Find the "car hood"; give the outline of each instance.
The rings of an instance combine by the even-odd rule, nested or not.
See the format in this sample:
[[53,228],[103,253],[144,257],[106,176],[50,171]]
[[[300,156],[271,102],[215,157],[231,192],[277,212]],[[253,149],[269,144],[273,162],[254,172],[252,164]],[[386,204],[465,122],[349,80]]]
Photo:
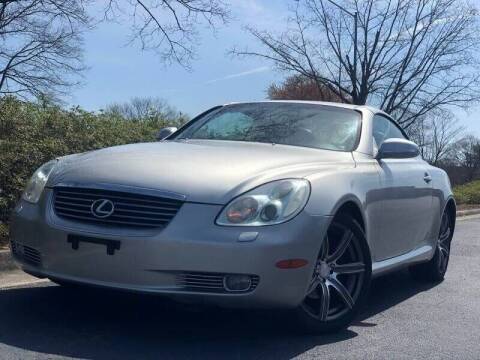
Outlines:
[[354,162],[351,153],[315,149],[282,145],[229,141],[190,140],[186,141],[169,141],[123,145],[80,154],[71,155],[60,159],[47,184],[48,188],[63,183],[72,183],[84,185],[113,184],[146,188],[176,193],[185,196],[187,201],[217,204],[225,204],[233,197],[254,187],[273,180],[291,177],[303,177],[326,168],[352,166]]

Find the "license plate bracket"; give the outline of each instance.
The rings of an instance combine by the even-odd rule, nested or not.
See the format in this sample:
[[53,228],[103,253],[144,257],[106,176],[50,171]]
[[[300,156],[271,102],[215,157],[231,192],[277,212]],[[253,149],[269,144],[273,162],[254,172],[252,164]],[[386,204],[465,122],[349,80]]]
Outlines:
[[113,256],[116,250],[120,250],[121,245],[121,241],[117,240],[105,239],[100,238],[69,234],[67,237],[67,242],[71,244],[73,250],[78,250],[81,242],[102,245],[106,245],[107,255]]

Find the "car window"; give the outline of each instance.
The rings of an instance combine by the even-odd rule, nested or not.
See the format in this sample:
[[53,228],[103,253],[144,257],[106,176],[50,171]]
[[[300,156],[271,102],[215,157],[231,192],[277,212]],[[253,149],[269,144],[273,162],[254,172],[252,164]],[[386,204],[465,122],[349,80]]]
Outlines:
[[379,115],[375,115],[373,121],[373,135],[375,142],[378,148],[386,139],[395,138],[400,138],[405,139],[405,137],[400,129],[391,121],[385,117]]
[[233,104],[225,106],[217,111],[213,112],[178,134],[175,138],[241,141],[271,143],[318,148],[341,151],[352,151],[357,144],[361,118],[361,114],[353,110],[329,106],[292,103],[266,103]]
[[203,126],[199,128],[196,134],[196,138],[201,139],[208,139],[233,140],[240,137],[245,137],[252,125],[253,119],[245,114],[235,112],[221,114],[214,118]]

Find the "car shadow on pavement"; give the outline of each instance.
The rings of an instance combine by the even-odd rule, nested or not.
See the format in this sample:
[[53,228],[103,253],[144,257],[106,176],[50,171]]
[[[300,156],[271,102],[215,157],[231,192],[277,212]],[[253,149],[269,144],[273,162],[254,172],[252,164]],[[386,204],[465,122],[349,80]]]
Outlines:
[[[180,304],[154,296],[147,296],[93,289],[80,289],[46,286],[44,287],[20,288],[0,291],[0,353],[6,349],[23,357],[21,351],[25,350],[47,354],[95,359],[118,358],[263,358],[288,359],[321,345],[345,341],[359,335],[350,329],[335,334],[319,336],[294,334],[291,325],[280,312],[252,310],[230,310]],[[355,322],[353,327],[357,332],[363,327],[375,326],[374,316],[405,300],[431,287],[414,282],[403,271],[374,281],[369,301],[362,313]]]
[[395,272],[374,280],[371,286],[369,298],[363,310],[354,323],[355,326],[362,326],[369,327],[376,326],[375,322],[368,321],[376,315],[384,312],[398,304],[422,292],[427,291],[440,284],[414,281],[406,269],[404,270]]

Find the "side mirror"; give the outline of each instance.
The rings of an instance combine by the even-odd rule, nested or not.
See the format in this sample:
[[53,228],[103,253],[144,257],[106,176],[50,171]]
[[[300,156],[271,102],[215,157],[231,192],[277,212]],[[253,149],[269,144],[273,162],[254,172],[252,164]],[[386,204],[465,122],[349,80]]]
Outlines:
[[405,158],[412,158],[418,156],[420,153],[419,147],[414,143],[410,141],[405,139],[395,138],[391,138],[384,141],[381,145],[376,156],[377,160],[389,158],[394,158],[398,159]]
[[177,127],[165,127],[167,128],[163,128],[157,133],[156,138],[159,141],[163,140],[168,137],[174,133],[178,130]]

